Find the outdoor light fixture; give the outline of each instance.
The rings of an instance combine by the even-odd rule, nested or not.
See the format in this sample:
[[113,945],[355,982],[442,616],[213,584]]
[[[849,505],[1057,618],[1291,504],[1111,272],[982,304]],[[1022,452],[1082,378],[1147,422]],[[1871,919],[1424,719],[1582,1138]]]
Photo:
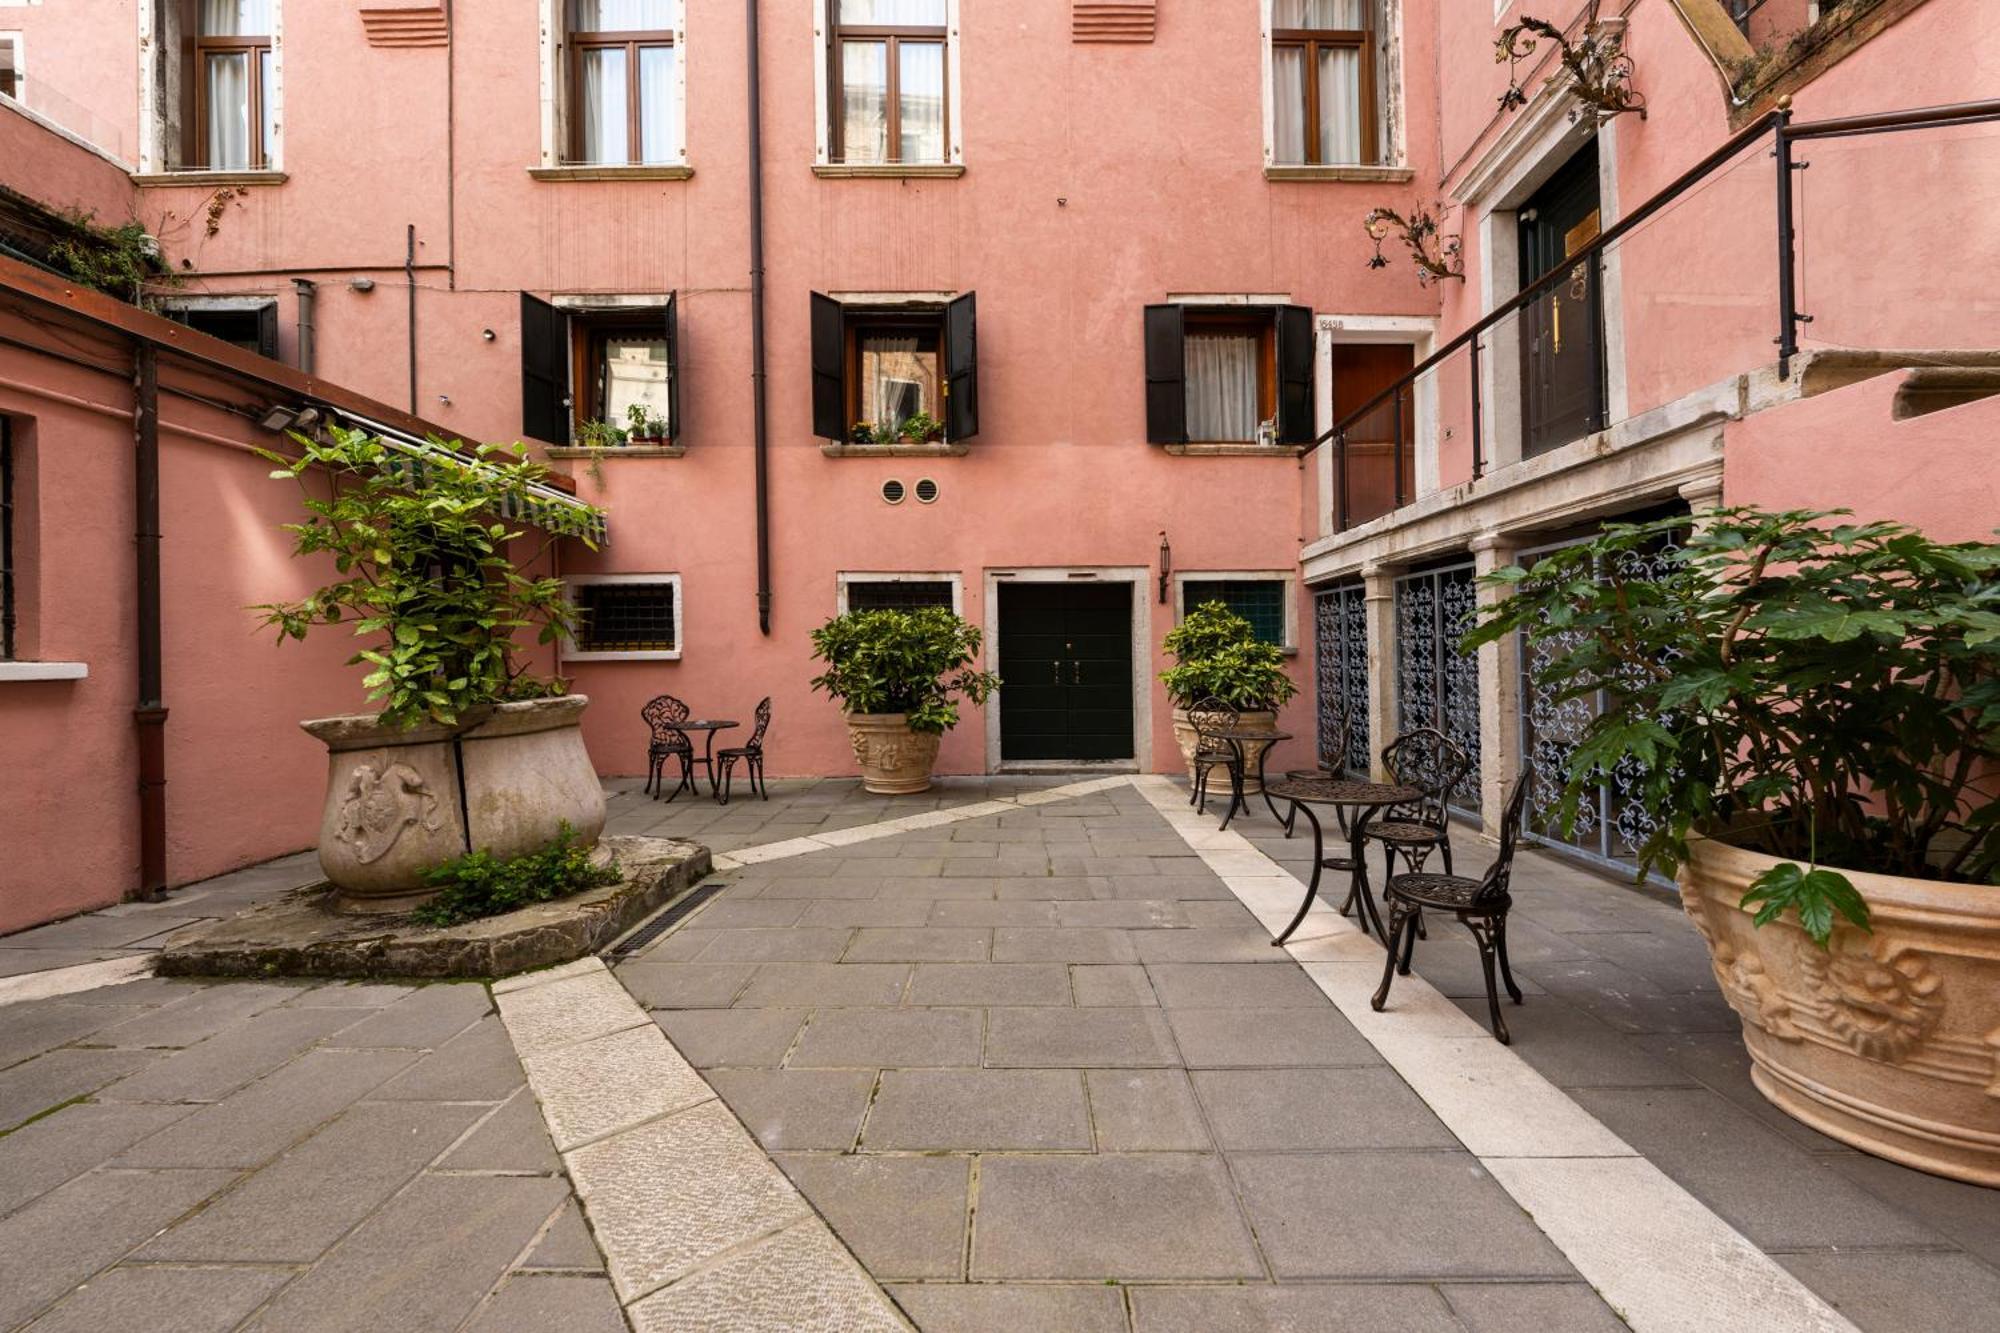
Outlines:
[[[1561,29],[1546,21],[1527,16],[1503,30],[1496,44],[1495,61],[1510,63],[1510,84],[1499,100],[1503,113],[1524,106],[1529,99],[1515,71],[1519,61],[1535,53],[1540,38],[1556,43],[1561,67],[1543,86],[1553,87],[1568,77],[1571,88],[1580,101],[1594,109],[1595,119],[1600,123],[1630,110],[1645,118],[1644,98],[1630,86],[1635,66],[1622,47],[1624,19],[1599,20],[1599,0],[1592,0],[1581,26],[1579,39],[1573,44]],[[1571,110],[1569,120],[1579,120],[1579,111]]]
[[1172,551],[1166,532],[1162,530],[1160,534],[1159,561],[1160,568],[1159,581],[1159,600],[1162,605],[1168,603],[1171,572]]
[[278,433],[294,430],[304,433],[309,432],[319,423],[320,415],[316,409],[308,407],[297,411],[282,404],[273,404],[259,420],[260,426],[267,431]]
[[1439,221],[1431,211],[1422,207],[1414,208],[1407,218],[1393,210],[1379,207],[1370,211],[1363,220],[1363,226],[1375,243],[1375,253],[1367,262],[1371,269],[1385,268],[1390,263],[1381,250],[1382,243],[1393,233],[1398,233],[1409,248],[1418,270],[1418,283],[1427,285],[1430,281],[1464,277],[1460,234],[1441,234]]
[[358,276],[350,279],[348,284],[353,291],[360,293],[367,293],[373,291],[376,285],[373,279],[363,276]]

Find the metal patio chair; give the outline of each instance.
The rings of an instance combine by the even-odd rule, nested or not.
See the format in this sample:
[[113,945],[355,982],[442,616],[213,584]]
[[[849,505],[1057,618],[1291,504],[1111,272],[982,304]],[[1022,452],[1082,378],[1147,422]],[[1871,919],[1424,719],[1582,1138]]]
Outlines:
[[764,739],[771,719],[771,699],[767,696],[756,706],[754,730],[744,745],[720,749],[714,757],[720,780],[718,803],[726,805],[730,799],[733,768],[738,761],[744,764],[751,792],[768,801],[768,792],[763,779]]
[[1384,847],[1384,882],[1394,875],[1399,855],[1410,872],[1421,872],[1432,851],[1440,853],[1446,875],[1453,873],[1447,804],[1450,794],[1472,769],[1473,761],[1463,749],[1435,728],[1421,727],[1399,736],[1381,752],[1382,763],[1394,783],[1418,789],[1423,795],[1416,801],[1386,809],[1366,830],[1366,839]]
[[666,763],[671,757],[680,760],[680,775],[675,791],[667,797],[669,803],[684,790],[695,790],[693,771],[694,757],[690,738],[674,724],[686,721],[691,713],[687,704],[672,695],[661,694],[642,707],[642,716],[650,730],[647,783],[644,790],[658,800],[664,787],[663,776]]

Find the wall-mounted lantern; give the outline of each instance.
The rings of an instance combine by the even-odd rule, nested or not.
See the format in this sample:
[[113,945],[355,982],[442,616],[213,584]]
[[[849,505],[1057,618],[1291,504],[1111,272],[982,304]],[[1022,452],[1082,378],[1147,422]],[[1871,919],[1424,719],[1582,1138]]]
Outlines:
[[1160,534],[1159,561],[1160,568],[1158,597],[1161,604],[1168,604],[1172,564],[1172,554],[1169,540],[1166,532],[1162,530]]

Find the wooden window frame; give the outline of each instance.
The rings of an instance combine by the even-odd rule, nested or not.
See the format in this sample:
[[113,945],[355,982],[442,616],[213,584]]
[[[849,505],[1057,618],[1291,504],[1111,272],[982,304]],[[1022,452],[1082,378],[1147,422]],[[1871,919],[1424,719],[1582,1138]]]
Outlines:
[[[1277,320],[1275,307],[1215,308],[1189,307],[1184,314],[1184,331],[1186,336],[1226,334],[1254,336],[1257,340],[1258,384],[1258,422],[1276,421],[1278,406],[1277,362]],[[1189,441],[1203,443],[1252,443],[1254,441]]]
[[[640,51],[647,49],[670,49],[675,47],[675,32],[671,29],[579,32],[570,28],[569,4],[562,4],[566,48],[565,67],[568,119],[568,162],[573,165],[637,166],[646,164],[641,93]],[[586,51],[623,48],[626,61],[627,161],[597,163],[585,158],[583,146],[583,121],[577,102],[583,56]]]
[[199,6],[190,0],[186,21],[191,32],[192,69],[184,76],[192,83],[193,122],[189,136],[197,170],[221,170],[210,160],[207,64],[210,56],[243,53],[248,57],[248,105],[250,154],[247,167],[230,169],[268,170],[269,162],[264,136],[266,90],[263,82],[264,58],[273,51],[273,34],[216,36],[201,35]]
[[881,310],[849,309],[845,322],[844,371],[843,376],[846,404],[846,420],[849,427],[861,419],[863,396],[861,343],[864,336],[903,335],[930,339],[930,349],[937,362],[935,401],[924,409],[942,422],[944,416],[943,387],[946,369],[944,362],[944,310],[940,307],[889,311]]
[[[828,7],[828,99],[830,162],[846,165],[843,59],[844,40],[886,41],[886,153],[880,165],[937,165],[950,162],[953,129],[949,25],[843,25],[839,19],[841,0],[825,0]],[[904,39],[941,47],[942,97],[941,154],[936,163],[906,164],[901,156],[900,111],[900,47]]]
[[[1275,65],[1278,50],[1291,48],[1302,49],[1305,96],[1303,138],[1305,149],[1303,166],[1381,165],[1385,157],[1380,140],[1380,109],[1374,53],[1378,7],[1376,0],[1364,0],[1364,27],[1357,29],[1304,29],[1274,28],[1271,34],[1273,119],[1282,111],[1277,104]],[[1319,56],[1322,49],[1352,49],[1359,54],[1362,161],[1355,163],[1330,163],[1322,160],[1319,136],[1320,114],[1320,77]]]

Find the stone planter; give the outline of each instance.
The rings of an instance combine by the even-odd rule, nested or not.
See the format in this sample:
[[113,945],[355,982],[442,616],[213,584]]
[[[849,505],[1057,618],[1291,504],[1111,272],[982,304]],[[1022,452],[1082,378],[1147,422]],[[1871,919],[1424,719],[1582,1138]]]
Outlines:
[[[1187,709],[1176,706],[1172,713],[1174,735],[1192,781],[1194,777],[1192,760],[1197,747],[1197,735],[1188,720]],[[1258,777],[1260,758],[1269,747],[1269,742],[1244,742],[1246,762],[1245,795],[1255,795],[1263,790]],[[1275,730],[1277,714],[1274,710],[1242,711],[1238,723],[1245,729]],[[1211,790],[1221,790],[1226,798],[1227,778],[1219,774],[1211,780]]]
[[928,790],[941,736],[910,731],[904,714],[851,714],[847,715],[850,738],[866,791],[876,794],[909,794]]
[[302,727],[329,747],[329,781],[317,853],[325,875],[339,890],[338,907],[349,912],[401,912],[432,896],[423,884],[423,871],[475,847],[507,859],[548,845],[567,821],[583,846],[594,845],[605,823],[605,800],[578,726],[588,698],[566,697],[501,704],[466,728],[383,726],[374,715],[349,715],[303,722]]
[[1841,926],[1824,952],[1788,917],[1759,929],[1737,904],[1751,881],[1776,859],[1714,841],[1696,840],[1680,880],[1684,905],[1710,947],[1719,986],[1741,1019],[1755,1084],[1767,1098],[1803,1123],[1860,1149],[1932,1173],[1987,1186],[2000,1186],[2000,888],[1846,872],[1871,909],[1872,933]]

